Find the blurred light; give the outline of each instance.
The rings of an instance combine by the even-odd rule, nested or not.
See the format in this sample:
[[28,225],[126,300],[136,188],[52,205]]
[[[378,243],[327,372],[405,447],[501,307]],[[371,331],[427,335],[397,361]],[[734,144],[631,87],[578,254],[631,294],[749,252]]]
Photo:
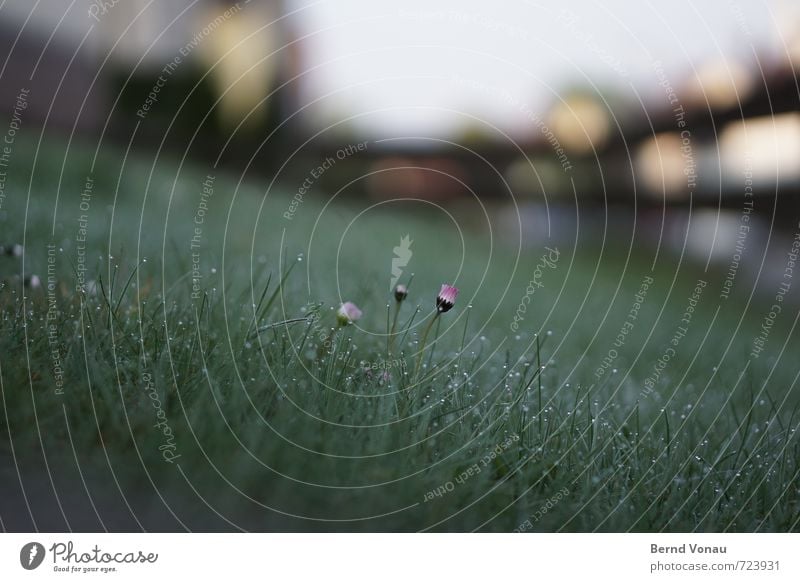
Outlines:
[[640,145],[636,154],[635,163],[636,174],[640,181],[650,193],[657,194],[663,193],[665,197],[678,198],[686,197],[687,191],[687,178],[684,172],[686,165],[682,150],[684,144],[678,132],[657,134]]
[[754,87],[753,75],[741,64],[730,59],[721,59],[708,62],[700,67],[696,72],[695,77],[687,89],[687,100],[700,107],[706,107],[706,100],[710,108],[717,109],[724,109],[736,106],[740,101],[744,101],[751,93]]
[[217,6],[206,12],[198,29],[208,28],[210,22],[218,26],[201,45],[206,66],[211,70],[211,77],[220,101],[218,105],[219,115],[222,123],[230,127],[235,126],[247,117],[247,125],[255,126],[264,119],[267,103],[262,103],[270,90],[276,75],[278,59],[269,55],[278,48],[277,27],[268,25],[274,18],[268,5],[250,4],[245,12],[236,3],[223,13]]
[[592,149],[601,147],[606,141],[609,131],[609,117],[607,111],[595,100],[586,96],[571,96],[556,104],[550,114],[549,119],[549,125],[562,146],[573,152],[583,154],[590,153]]
[[[778,42],[778,48],[781,58],[787,59],[789,65],[796,71],[800,71],[800,6],[796,0],[776,0],[777,4],[774,9],[776,23],[777,29],[775,37]],[[782,44],[785,43],[785,53]]]
[[739,180],[743,173],[752,173],[753,184],[776,184],[786,179],[795,180],[800,179],[800,113],[789,113],[779,115],[754,118],[729,123],[720,134],[720,148],[723,170],[729,176]]

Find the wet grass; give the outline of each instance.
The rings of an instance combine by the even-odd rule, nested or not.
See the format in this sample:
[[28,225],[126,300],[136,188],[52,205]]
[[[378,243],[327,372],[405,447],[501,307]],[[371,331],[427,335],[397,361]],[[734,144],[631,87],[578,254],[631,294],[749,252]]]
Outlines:
[[[662,251],[655,261],[652,249],[602,246],[590,239],[557,244],[558,260],[543,266],[544,243],[523,250],[499,236],[508,224],[460,231],[445,214],[383,205],[365,212],[354,202],[306,198],[290,221],[283,216],[292,197],[193,166],[176,173],[174,159],[151,169],[142,161],[105,153],[91,170],[91,151],[72,149],[61,172],[62,152],[56,144],[36,164],[20,145],[2,216],[4,238],[25,243],[24,259],[3,258],[0,297],[1,454],[9,493],[0,513],[6,528],[269,530],[796,531],[800,522],[797,363],[791,350],[796,307],[779,318],[759,359],[748,357],[766,309],[741,292],[723,304],[718,298],[721,278]],[[401,280],[414,276],[391,342],[386,339],[398,306],[388,290],[393,248],[408,233],[414,253]],[[461,288],[456,306],[434,324],[424,354],[418,348],[441,282]],[[334,310],[346,299],[358,303],[365,316],[336,332]],[[706,282],[689,322],[682,322],[699,278]],[[196,222],[207,174],[215,175],[201,223]],[[634,320],[629,317],[645,277],[653,278]],[[88,210],[80,206],[88,174],[93,182]],[[22,278],[35,272],[43,286],[24,288]],[[449,208],[459,225],[470,209]],[[79,250],[87,256],[82,292]],[[33,497],[23,505],[19,481]],[[670,347],[669,360],[647,384]]]

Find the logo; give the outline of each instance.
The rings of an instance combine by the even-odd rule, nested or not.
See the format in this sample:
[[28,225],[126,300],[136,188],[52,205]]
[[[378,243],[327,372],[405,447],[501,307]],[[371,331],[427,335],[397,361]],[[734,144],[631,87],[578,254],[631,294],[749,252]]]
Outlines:
[[33,570],[40,566],[45,557],[45,549],[43,545],[37,542],[30,542],[23,546],[20,552],[20,562],[23,568],[27,570]]
[[392,275],[390,286],[390,290],[393,289],[403,272],[402,269],[407,266],[413,254],[410,248],[413,242],[410,238],[408,234],[407,234],[401,238],[399,246],[394,246],[393,251],[395,256],[392,259],[392,267],[391,271]]

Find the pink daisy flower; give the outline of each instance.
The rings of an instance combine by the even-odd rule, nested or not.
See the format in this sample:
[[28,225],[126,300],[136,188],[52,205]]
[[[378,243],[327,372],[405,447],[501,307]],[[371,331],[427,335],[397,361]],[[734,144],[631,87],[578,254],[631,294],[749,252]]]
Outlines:
[[458,289],[455,287],[448,284],[443,284],[439,293],[436,299],[437,310],[441,313],[448,311],[453,307],[456,298],[458,294]]
[[347,325],[359,319],[362,315],[362,311],[352,302],[344,302],[337,311],[337,319],[340,326]]

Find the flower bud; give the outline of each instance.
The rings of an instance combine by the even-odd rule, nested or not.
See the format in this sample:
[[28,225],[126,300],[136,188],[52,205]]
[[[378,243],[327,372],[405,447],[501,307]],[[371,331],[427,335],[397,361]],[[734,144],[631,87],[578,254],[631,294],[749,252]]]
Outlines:
[[406,298],[408,294],[408,290],[406,285],[398,284],[395,288],[394,292],[394,296],[397,302],[402,302]]
[[448,284],[443,284],[439,293],[436,299],[436,304],[437,310],[441,313],[448,311],[453,307],[456,298],[458,294],[458,289]]

